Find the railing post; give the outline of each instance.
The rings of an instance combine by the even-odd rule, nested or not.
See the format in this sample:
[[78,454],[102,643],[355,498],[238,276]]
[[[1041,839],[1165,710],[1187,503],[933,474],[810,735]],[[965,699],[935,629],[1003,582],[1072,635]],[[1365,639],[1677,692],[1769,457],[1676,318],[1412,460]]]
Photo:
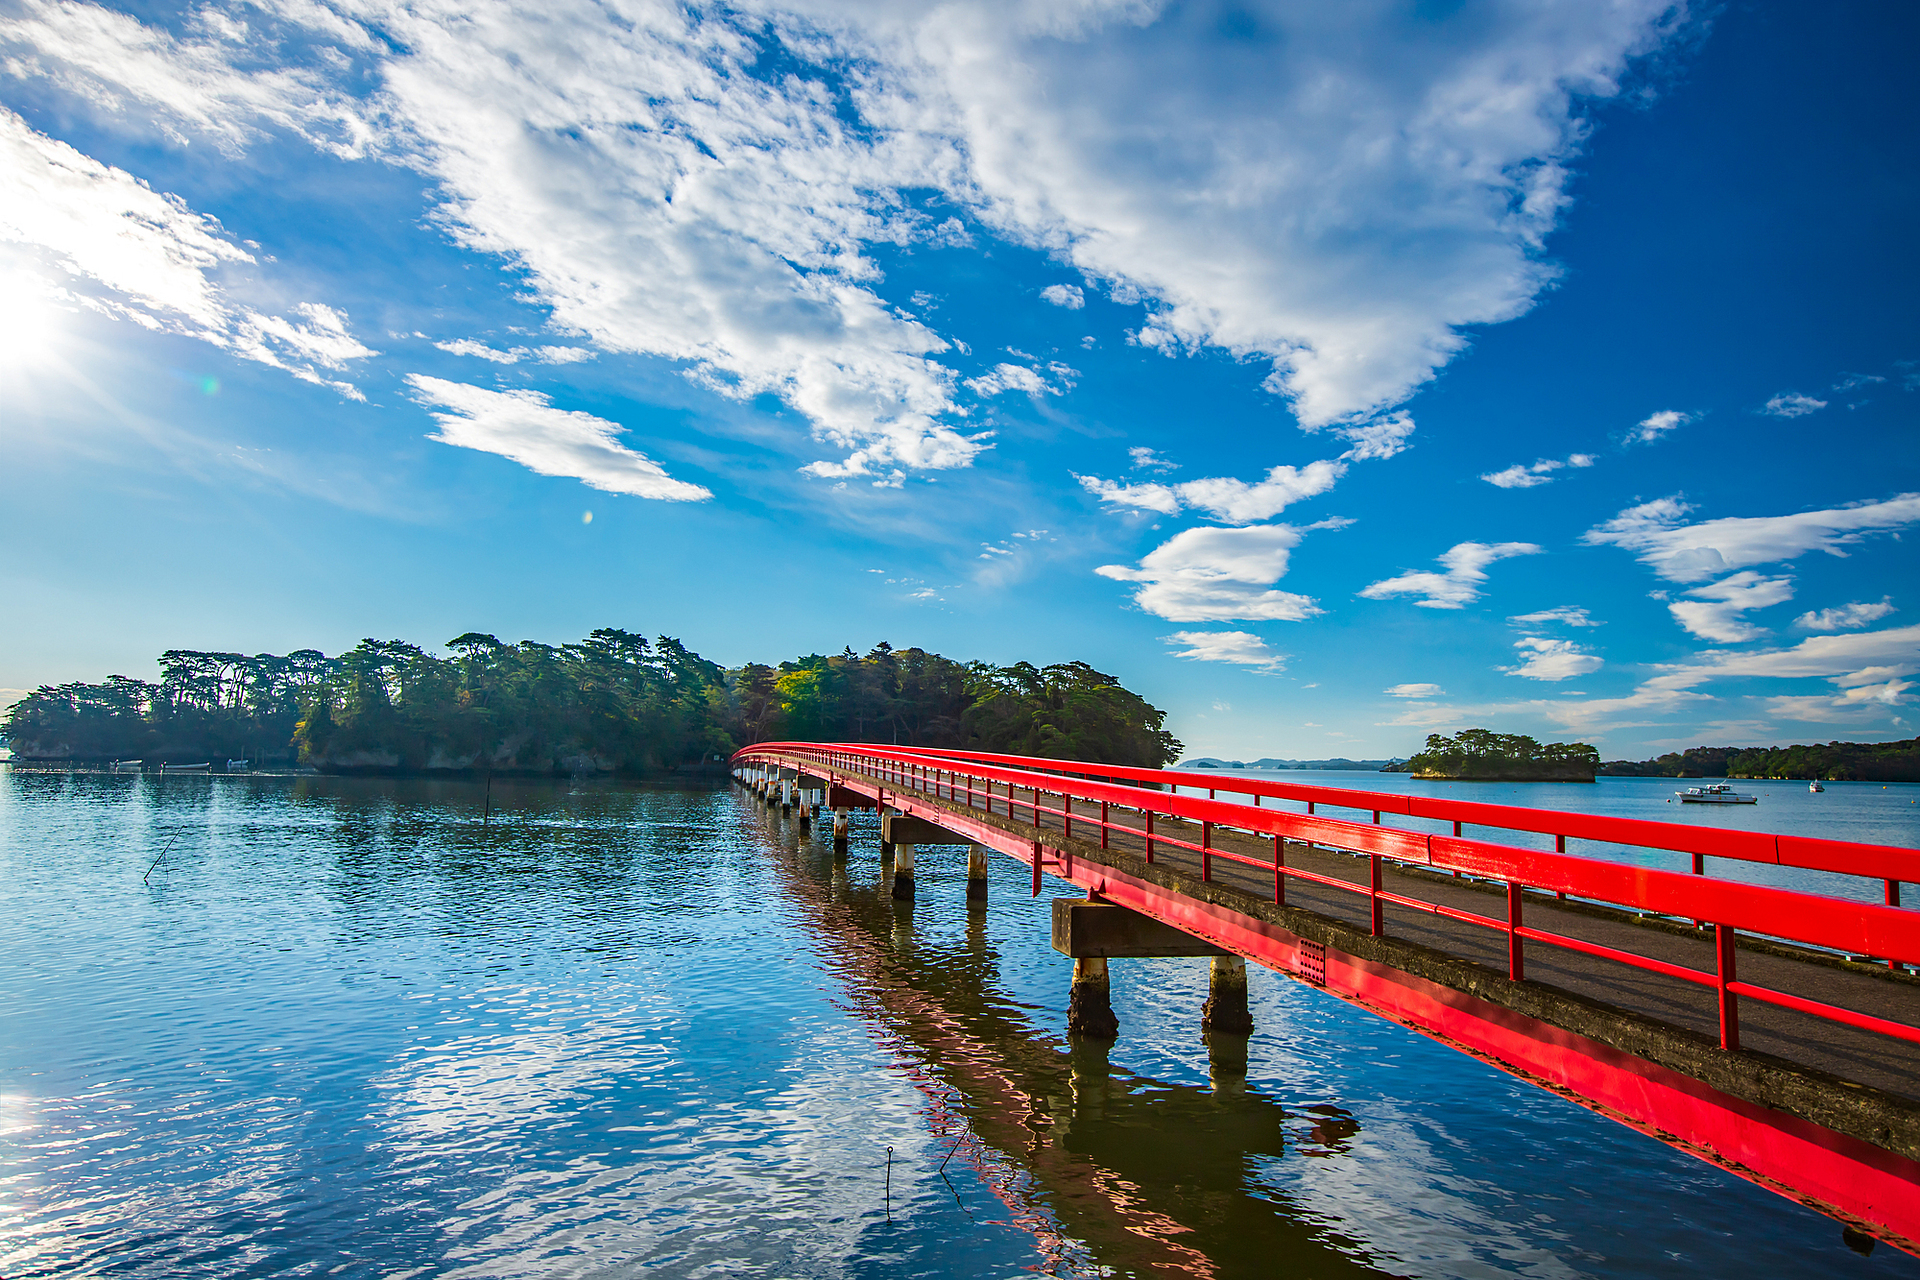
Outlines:
[[1282,836],[1276,834],[1273,838],[1274,893],[1274,902],[1278,905],[1285,905],[1286,899],[1284,877],[1284,841]]
[[[1556,835],[1555,839],[1556,843],[1555,848],[1556,853],[1561,854],[1565,854],[1566,850],[1566,837],[1563,835]],[[1564,891],[1556,891],[1556,899],[1565,901],[1566,895]]]
[[1384,936],[1384,905],[1379,896],[1382,888],[1382,859],[1378,852],[1370,855],[1370,878],[1371,934],[1375,937]]
[[1042,883],[1041,860],[1041,843],[1036,840],[1031,843],[1032,865],[1032,896],[1037,898],[1041,891]]
[[1071,797],[1063,791],[1063,837],[1071,838]]
[[1211,861],[1211,840],[1213,824],[1208,821],[1202,821],[1201,860],[1201,881],[1206,882],[1210,881]]
[[1308,800],[1306,813],[1311,816],[1311,815],[1315,814],[1315,802]]
[[1036,785],[1032,790],[1032,825],[1037,828],[1042,825],[1041,816],[1041,791]]
[[1523,939],[1518,932],[1522,924],[1522,890],[1518,883],[1509,881],[1507,885],[1509,954],[1509,978],[1516,982],[1524,980],[1524,966]]
[[1100,818],[1101,829],[1100,834],[1100,847],[1106,850],[1109,846],[1109,821],[1110,815],[1109,802],[1103,800],[1101,803]]
[[1735,967],[1736,931],[1732,927],[1716,924],[1717,985],[1720,1027],[1720,1048],[1727,1050],[1739,1050],[1739,1038],[1737,996],[1728,986],[1736,980]]
[[[1885,883],[1885,906],[1899,907],[1901,903],[1901,882],[1896,879],[1887,879]],[[1887,964],[1890,969],[1898,970],[1901,966],[1899,961],[1888,959]]]
[[1150,865],[1153,860],[1153,813],[1149,810],[1144,810],[1145,824],[1144,832],[1145,840],[1145,862]]

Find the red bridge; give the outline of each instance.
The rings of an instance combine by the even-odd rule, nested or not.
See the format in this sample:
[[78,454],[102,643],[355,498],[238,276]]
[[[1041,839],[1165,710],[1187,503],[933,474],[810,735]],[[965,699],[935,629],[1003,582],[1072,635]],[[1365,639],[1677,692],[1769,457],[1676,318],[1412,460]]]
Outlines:
[[[1178,772],[919,748],[785,743],[754,746],[735,755],[735,778],[807,820],[823,806],[833,810],[837,848],[844,853],[848,808],[878,808],[898,897],[911,897],[917,845],[970,844],[969,895],[984,895],[986,850],[1029,864],[1036,897],[1048,874],[1084,890],[1086,902],[1055,902],[1054,945],[1075,957],[1069,1031],[1110,1038],[1116,1030],[1107,1001],[1107,960],[1116,956],[1214,954],[1206,1021],[1218,1032],[1247,1032],[1245,960],[1312,984],[1840,1220],[1844,1227],[1920,1255],[1920,977],[1920,915],[1899,906],[1902,882],[1920,882],[1918,850]],[[1816,871],[1829,893],[1806,892],[1743,881],[1744,863]],[[1516,846],[1513,833],[1553,838],[1555,852]]]

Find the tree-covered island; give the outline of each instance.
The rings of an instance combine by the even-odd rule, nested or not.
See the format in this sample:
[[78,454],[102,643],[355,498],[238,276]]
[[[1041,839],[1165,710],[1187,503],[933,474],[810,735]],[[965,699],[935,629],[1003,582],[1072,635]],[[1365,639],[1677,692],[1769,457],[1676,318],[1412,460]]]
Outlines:
[[1600,763],[1598,751],[1586,743],[1540,743],[1530,736],[1499,734],[1479,728],[1462,731],[1456,738],[1429,734],[1424,750],[1400,765],[1390,766],[1382,772],[1408,772],[1420,779],[1593,782]]
[[367,640],[336,658],[311,649],[280,656],[171,650],[161,656],[159,683],[115,675],[104,682],[43,686],[10,708],[2,727],[16,759],[77,762],[134,759],[157,763],[249,759],[258,764],[301,764],[332,773],[644,774],[717,766],[739,746],[770,740],[853,741],[984,750],[1152,767],[1177,759],[1182,745],[1163,729],[1164,714],[1110,676],[1082,663],[997,666],[881,644],[862,657],[851,650],[726,670],[672,639],[601,628],[580,642],[556,646],[468,632],[449,642],[444,657],[402,640]]

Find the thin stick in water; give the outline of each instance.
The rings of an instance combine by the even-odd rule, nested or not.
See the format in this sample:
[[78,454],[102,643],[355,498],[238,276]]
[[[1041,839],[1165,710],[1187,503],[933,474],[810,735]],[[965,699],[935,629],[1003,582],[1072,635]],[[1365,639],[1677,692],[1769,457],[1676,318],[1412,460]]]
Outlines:
[[148,883],[152,872],[164,858],[181,834],[177,831],[159,855],[149,867],[143,878],[143,883]]

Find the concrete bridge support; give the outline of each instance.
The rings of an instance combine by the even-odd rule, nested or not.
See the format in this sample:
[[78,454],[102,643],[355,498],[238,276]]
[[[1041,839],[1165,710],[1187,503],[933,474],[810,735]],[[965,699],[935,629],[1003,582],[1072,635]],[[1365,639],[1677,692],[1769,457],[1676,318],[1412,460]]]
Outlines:
[[914,863],[916,847],[913,843],[900,843],[895,845],[894,870],[894,879],[891,895],[895,901],[911,901],[914,896]]
[[1203,1030],[1229,1031],[1233,1028],[1208,1021],[1232,1015],[1231,995],[1219,1000],[1223,988],[1230,992],[1233,974],[1238,974],[1240,1018],[1249,1032],[1252,1024],[1246,1013],[1245,961],[1208,942],[1123,906],[1089,900],[1055,899],[1052,912],[1052,944],[1056,950],[1075,959],[1067,1028],[1071,1034],[1116,1038],[1118,1025],[1110,1004],[1109,958],[1214,957],[1212,992],[1203,1010]]
[[970,902],[986,903],[988,896],[988,853],[985,846],[975,843],[969,846],[966,898]]
[[1075,959],[1068,1008],[1067,1028],[1070,1035],[1110,1041],[1118,1038],[1118,1020],[1111,1007],[1108,963],[1105,957],[1083,957]]
[[848,852],[850,825],[848,807],[840,806],[834,809],[832,832],[836,859],[844,859]]
[[1253,1029],[1248,1003],[1248,978],[1244,959],[1236,955],[1215,955],[1211,961],[1209,994],[1202,1011],[1202,1031],[1239,1036],[1250,1035]]

